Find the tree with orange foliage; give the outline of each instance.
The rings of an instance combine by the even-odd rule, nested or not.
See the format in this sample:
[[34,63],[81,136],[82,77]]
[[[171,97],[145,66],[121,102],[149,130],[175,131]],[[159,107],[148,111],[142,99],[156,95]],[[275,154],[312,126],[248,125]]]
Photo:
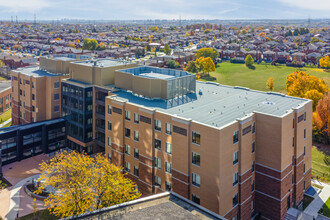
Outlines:
[[295,71],[287,76],[286,84],[286,88],[288,92],[288,95],[293,96],[310,99],[314,100],[313,101],[313,110],[315,110],[317,104],[320,99],[323,95],[323,94],[327,93],[329,89],[323,79],[319,79],[318,77],[309,75],[305,72],[299,71]]
[[50,193],[49,197],[45,200],[45,205],[51,213],[60,218],[76,215],[133,200],[138,198],[142,195],[137,192],[136,185],[122,173],[122,169],[112,164],[106,156],[98,154],[94,157],[89,157],[86,153],[70,152],[64,151],[57,154],[47,162],[40,163],[41,175],[38,181],[41,184],[36,193],[40,193],[46,187],[50,186],[54,188],[57,193]]
[[259,35],[261,37],[266,37],[266,33],[264,32],[260,32]]
[[330,142],[330,93],[323,95],[322,99],[320,99],[316,108],[316,110],[313,114],[313,123],[314,127],[316,127],[324,138],[327,144],[329,144]]
[[324,57],[319,59],[319,63],[321,67],[326,68],[330,68],[330,59],[329,55],[328,55]]

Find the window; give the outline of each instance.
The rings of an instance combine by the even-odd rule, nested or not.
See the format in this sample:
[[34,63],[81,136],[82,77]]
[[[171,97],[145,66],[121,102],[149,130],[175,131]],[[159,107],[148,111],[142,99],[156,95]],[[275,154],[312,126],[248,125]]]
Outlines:
[[139,123],[139,115],[136,113],[134,113],[134,123],[138,123],[137,124]]
[[252,180],[251,189],[252,193],[255,189],[255,184],[254,180]]
[[112,129],[112,124],[109,120],[108,122],[108,130],[111,131]]
[[22,90],[20,88],[20,95],[22,95]]
[[171,173],[171,163],[169,162],[165,162],[165,170],[167,173]]
[[200,187],[200,176],[198,174],[192,173],[192,184],[197,187]]
[[87,93],[87,97],[92,97],[93,93],[93,91],[88,91]]
[[134,149],[134,158],[139,159],[139,149],[135,148]]
[[160,131],[161,131],[161,121],[156,119],[155,120],[155,130]]
[[93,134],[92,132],[88,132],[87,134],[87,138],[92,138]]
[[192,164],[199,166],[200,166],[200,154],[193,152],[192,153]]
[[155,165],[155,167],[159,169],[161,169],[161,159],[156,157],[154,159],[155,163],[154,161]]
[[32,94],[32,100],[35,100],[35,94]]
[[54,85],[55,90],[56,89],[59,88],[59,82],[55,82]]
[[306,170],[305,169],[305,163],[304,166],[304,170],[303,168],[304,172],[304,174]]
[[139,167],[135,166],[134,167],[134,174],[135,176],[139,176]]
[[20,79],[20,84],[22,84],[22,79]]
[[111,137],[108,137],[108,146],[112,146],[112,141]]
[[306,111],[304,114],[304,121],[306,121]]
[[238,172],[237,172],[233,174],[233,186],[235,186],[238,182]]
[[255,151],[255,142],[253,142],[252,145],[252,153],[256,152]]
[[306,129],[304,129],[304,138],[306,138]]
[[238,194],[235,194],[233,197],[233,207],[235,207],[238,203]]
[[111,115],[112,113],[112,108],[109,104],[108,106],[108,114]]
[[165,148],[166,153],[171,154],[172,152],[172,144],[167,142],[166,143],[166,150]]
[[255,132],[255,122],[253,122],[252,127],[252,134],[256,133]]
[[108,158],[110,161],[111,162],[112,157],[111,153],[108,153]]
[[125,154],[130,155],[130,145],[125,144]]
[[254,210],[254,200],[252,200],[251,203],[251,210]]
[[294,142],[295,140],[293,136],[292,141],[292,147],[294,147]]
[[255,162],[253,160],[252,165],[251,172],[254,172],[255,168]]
[[238,220],[237,215],[233,217],[232,216],[232,220],[237,220],[237,218]]
[[233,153],[233,165],[237,164],[238,162],[238,152],[239,151]]
[[166,134],[167,134],[171,135],[172,131],[172,128],[170,123],[166,123]]
[[60,108],[59,105],[55,105],[54,108],[54,112],[59,112]]
[[126,120],[130,120],[130,111],[125,111],[125,118]]
[[200,145],[200,133],[193,131],[192,132],[192,142],[196,144]]
[[197,196],[193,194],[192,195],[192,201],[198,204],[200,204],[200,198]]
[[304,153],[303,153],[305,157],[306,147],[304,145]]
[[238,142],[239,138],[239,131],[238,130],[234,132],[233,135],[233,144],[236,144]]
[[166,191],[171,191],[172,186],[171,182],[165,181],[165,185]]
[[87,108],[88,111],[92,111],[93,107],[92,109],[92,105],[88,105]]
[[295,120],[293,118],[293,127],[294,129]]
[[89,125],[92,124],[93,119],[92,118],[88,118],[87,121],[88,126]]
[[32,112],[35,112],[35,106],[32,106]]
[[161,141],[157,139],[155,139],[155,148],[159,150],[161,150]]
[[55,102],[57,100],[59,100],[59,93],[55,93],[57,94],[54,94],[54,98]]
[[130,171],[130,163],[126,161],[125,160],[125,165],[124,170],[129,173]]
[[134,139],[135,141],[139,141],[139,132],[138,131],[134,131]]
[[129,128],[125,128],[125,137],[130,138],[130,129]]
[[155,184],[154,185],[158,187],[161,187],[161,178],[157,176],[154,176],[154,178],[155,182],[154,180]]
[[32,82],[32,88],[35,88],[35,84],[36,83]]

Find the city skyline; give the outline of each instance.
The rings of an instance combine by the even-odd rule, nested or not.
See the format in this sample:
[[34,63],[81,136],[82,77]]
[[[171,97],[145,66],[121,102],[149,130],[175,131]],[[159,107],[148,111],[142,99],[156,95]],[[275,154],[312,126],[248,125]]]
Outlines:
[[0,19],[3,20],[10,20],[12,16],[15,21],[17,16],[18,20],[34,20],[35,13],[38,20],[73,19],[100,20],[123,20],[158,19],[195,19],[222,19],[226,20],[237,19],[308,19],[306,18],[316,19],[329,18],[330,2],[325,0],[321,0],[309,1],[305,0],[301,1],[295,0],[288,2],[284,0],[267,0],[263,1],[257,0],[252,0],[248,2],[241,0],[226,1],[224,0],[209,0],[207,3],[194,0],[192,1],[184,0],[150,1],[152,0],[140,1],[141,0],[133,1],[130,0],[121,2],[111,0],[103,1],[98,0],[94,1],[86,0],[79,1],[79,4],[72,0],[65,1],[61,0],[55,2],[48,0],[37,0],[25,1],[21,0],[9,1],[0,0],[0,5],[2,9]]

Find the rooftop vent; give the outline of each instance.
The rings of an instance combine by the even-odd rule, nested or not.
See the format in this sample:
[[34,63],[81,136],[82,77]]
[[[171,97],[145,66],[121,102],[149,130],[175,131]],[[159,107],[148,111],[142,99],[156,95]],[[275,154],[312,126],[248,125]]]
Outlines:
[[275,103],[273,102],[268,101],[264,101],[263,104],[266,105],[275,105]]
[[203,93],[202,89],[199,89],[199,95],[202,95]]

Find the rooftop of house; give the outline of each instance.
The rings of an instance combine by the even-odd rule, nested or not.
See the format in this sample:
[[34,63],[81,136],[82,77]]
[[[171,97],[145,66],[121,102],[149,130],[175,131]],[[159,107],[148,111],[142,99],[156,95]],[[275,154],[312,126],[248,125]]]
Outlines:
[[73,63],[81,65],[89,66],[102,67],[108,67],[119,66],[123,65],[132,64],[132,63],[128,61],[124,61],[109,59],[98,59],[96,60],[89,60],[73,62]]
[[293,108],[297,108],[309,102],[310,100],[287,96],[283,94],[271,92],[263,92],[241,87],[232,87],[210,82],[202,82],[198,81],[196,84],[196,93],[192,93],[172,99],[165,100],[163,99],[149,99],[135,95],[127,91],[121,90],[114,92],[115,96],[111,97],[116,100],[129,102],[162,112],[173,115],[192,120],[200,123],[219,128],[231,123],[237,119],[240,119],[254,112],[258,112],[275,116],[282,117]]
[[184,71],[169,69],[159,68],[155,67],[151,67],[143,66],[144,67],[139,67],[127,69],[119,70],[117,71],[128,73],[130,73],[136,76],[147,78],[162,79],[166,80],[183,77],[185,76],[189,76],[193,75],[189,73],[185,71]]
[[11,88],[11,81],[10,80],[8,81],[0,81],[0,91],[2,91],[6,89]]
[[14,72],[18,72],[28,76],[37,77],[43,77],[47,76],[49,77],[64,76],[64,74],[51,73],[45,70],[40,69],[39,66],[27,66],[29,67],[19,68],[12,71]]

